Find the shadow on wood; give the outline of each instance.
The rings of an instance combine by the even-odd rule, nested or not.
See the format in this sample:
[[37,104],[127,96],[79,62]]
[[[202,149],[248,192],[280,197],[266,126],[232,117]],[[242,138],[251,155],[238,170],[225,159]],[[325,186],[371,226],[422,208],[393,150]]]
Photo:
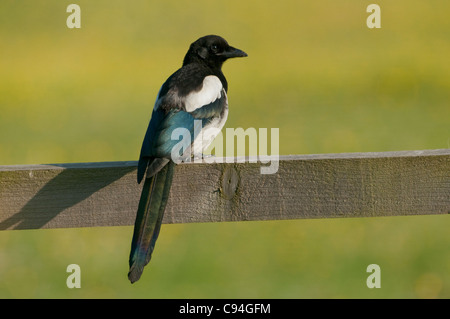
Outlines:
[[[8,218],[0,222],[0,230],[11,229],[34,229],[43,227],[68,208],[76,207],[81,202],[90,198],[102,189],[120,179],[129,172],[134,171],[134,167],[108,168],[84,169],[74,168],[63,164],[64,165],[50,165],[65,168],[63,171],[53,169],[29,170],[23,171],[19,180],[15,180],[14,186],[28,188],[39,189],[36,193],[25,205],[21,210]],[[43,185],[40,184],[44,181],[38,177],[43,174],[52,174],[56,175]]]

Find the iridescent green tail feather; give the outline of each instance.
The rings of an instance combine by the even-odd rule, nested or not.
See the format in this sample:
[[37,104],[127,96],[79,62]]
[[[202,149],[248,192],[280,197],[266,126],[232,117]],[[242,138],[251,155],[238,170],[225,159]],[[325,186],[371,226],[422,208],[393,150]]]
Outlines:
[[158,172],[158,173],[151,177],[145,179],[138,208],[135,224],[129,261],[130,269],[128,275],[129,280],[133,283],[137,281],[141,277],[144,267],[150,261],[155,244],[158,237],[164,213],[165,208],[168,198],[172,181],[173,173],[175,164],[171,161]]

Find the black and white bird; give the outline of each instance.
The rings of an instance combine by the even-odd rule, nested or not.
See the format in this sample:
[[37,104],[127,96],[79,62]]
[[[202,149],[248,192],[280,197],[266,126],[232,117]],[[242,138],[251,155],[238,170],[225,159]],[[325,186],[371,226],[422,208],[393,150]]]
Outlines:
[[[246,53],[229,45],[225,39],[216,35],[209,35],[200,38],[191,44],[189,49],[184,58],[182,67],[170,76],[161,87],[156,100],[151,119],[142,146],[138,165],[137,180],[139,184],[145,176],[145,180],[137,212],[129,261],[130,269],[128,275],[129,280],[133,283],[139,279],[145,266],[150,260],[159,232],[172,181],[175,163],[181,159],[185,160],[193,156],[201,156],[204,149],[208,147],[223,127],[227,119],[228,113],[228,102],[227,97],[228,83],[221,69],[223,64],[227,59],[237,57],[247,57]],[[173,134],[176,129],[189,133],[188,147],[178,149],[180,144],[177,134]],[[174,154],[179,157],[174,160]]]

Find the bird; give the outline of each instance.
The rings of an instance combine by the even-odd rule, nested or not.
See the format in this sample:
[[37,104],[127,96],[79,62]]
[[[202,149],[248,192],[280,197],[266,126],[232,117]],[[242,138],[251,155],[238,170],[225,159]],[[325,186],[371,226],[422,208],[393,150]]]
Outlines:
[[[140,279],[145,266],[149,263],[160,231],[161,225],[173,178],[175,165],[181,161],[189,161],[190,158],[202,156],[202,152],[206,149],[223,127],[228,117],[228,83],[222,71],[223,63],[230,58],[247,57],[247,53],[229,45],[225,39],[217,35],[208,35],[199,38],[191,44],[183,60],[182,66],[170,76],[165,81],[158,92],[148,127],[142,145],[139,158],[137,172],[137,179],[138,185],[144,180],[136,216],[129,259],[129,267],[128,278],[132,284]],[[179,139],[173,139],[173,134],[176,129],[182,129],[189,133],[188,147],[176,149]],[[200,125],[200,134],[194,135]]]

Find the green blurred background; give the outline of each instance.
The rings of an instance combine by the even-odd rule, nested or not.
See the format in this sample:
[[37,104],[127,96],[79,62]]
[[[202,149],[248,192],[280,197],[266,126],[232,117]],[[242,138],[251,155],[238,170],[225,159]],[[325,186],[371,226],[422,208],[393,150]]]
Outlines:
[[[221,34],[233,45],[246,51],[250,57],[225,63],[224,70],[229,82],[230,113],[226,127],[278,127],[280,131],[280,154],[297,154],[450,148],[450,1],[376,1],[381,7],[381,29],[368,29],[366,7],[375,1],[328,0],[316,1],[198,1],[183,2],[123,1],[77,1],[81,8],[81,29],[68,29],[66,8],[72,1],[24,1],[2,0],[0,4],[0,165],[49,163],[136,160],[159,87],[168,76],[178,68],[190,43],[206,34]],[[378,218],[164,225],[151,263],[138,283],[131,286],[126,278],[132,227],[117,227],[0,232],[0,298],[116,298],[306,298],[450,298],[450,221],[447,215]],[[81,289],[68,289],[66,267],[73,262],[81,266]],[[381,289],[368,289],[366,267],[373,262],[381,266]]]

